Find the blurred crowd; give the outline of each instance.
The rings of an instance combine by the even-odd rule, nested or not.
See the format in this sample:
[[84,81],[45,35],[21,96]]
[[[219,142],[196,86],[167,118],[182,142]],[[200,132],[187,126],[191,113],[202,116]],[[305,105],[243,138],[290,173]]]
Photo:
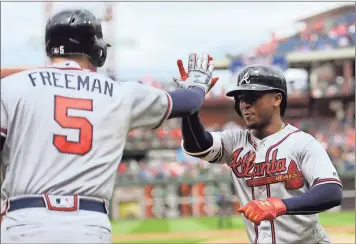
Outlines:
[[146,182],[152,180],[168,180],[174,178],[194,179],[198,179],[198,177],[205,178],[213,178],[218,176],[229,175],[230,171],[230,167],[226,165],[214,165],[202,160],[196,159],[187,160],[182,162],[175,161],[161,160],[147,160],[137,161],[133,159],[132,160],[124,161],[119,164],[117,181],[135,181]]
[[338,67],[334,64],[330,62],[331,63],[325,63],[312,68],[310,75],[310,90],[311,94],[310,95],[314,98],[328,97],[339,96],[348,96],[355,93],[355,77],[350,77],[350,80],[346,80],[343,76],[343,70]]
[[176,148],[180,143],[182,137],[181,133],[180,124],[180,119],[171,119],[166,121],[161,127],[154,130],[136,129],[129,132],[125,149],[130,150],[143,150],[149,148],[155,149],[166,148]]
[[280,54],[296,51],[301,52],[306,52],[316,50],[324,50],[340,48],[348,46],[353,46],[356,41],[355,24],[355,12],[350,12],[337,16],[330,17],[319,21],[310,26],[308,26],[302,31],[288,38],[278,41],[275,53]]

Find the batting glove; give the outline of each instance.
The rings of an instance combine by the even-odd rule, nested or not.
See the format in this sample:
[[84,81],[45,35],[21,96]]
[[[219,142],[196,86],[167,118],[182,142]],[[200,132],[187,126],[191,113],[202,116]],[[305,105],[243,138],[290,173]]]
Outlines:
[[199,87],[203,89],[206,95],[215,84],[220,77],[216,77],[212,78],[212,74],[214,69],[214,65],[212,57],[207,54],[197,56],[194,52],[189,55],[188,70],[188,74],[185,70],[182,60],[177,60],[177,65],[180,73],[180,77],[173,77],[174,82],[181,88],[189,89],[191,87]]
[[286,207],[282,200],[278,198],[267,198],[267,199],[263,201],[259,200],[254,200],[250,202],[244,206],[239,208],[237,212],[243,213],[245,217],[255,224],[260,226],[261,221],[266,220],[272,220],[286,213]]

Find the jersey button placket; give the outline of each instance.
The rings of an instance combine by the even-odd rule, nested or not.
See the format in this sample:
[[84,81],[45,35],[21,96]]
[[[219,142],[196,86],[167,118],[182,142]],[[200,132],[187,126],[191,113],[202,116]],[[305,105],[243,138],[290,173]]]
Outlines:
[[264,159],[264,155],[262,151],[262,149],[264,146],[264,144],[259,144],[257,149],[256,152],[256,159],[257,159],[259,163],[263,161]]

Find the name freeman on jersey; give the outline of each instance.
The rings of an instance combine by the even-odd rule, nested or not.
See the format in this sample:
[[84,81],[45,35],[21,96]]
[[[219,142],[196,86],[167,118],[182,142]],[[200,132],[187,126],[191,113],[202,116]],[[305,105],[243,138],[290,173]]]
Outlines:
[[39,84],[46,86],[52,86],[60,88],[75,90],[83,90],[100,93],[112,97],[113,93],[113,84],[110,82],[97,79],[92,79],[88,76],[84,76],[68,74],[62,74],[54,72],[33,72],[28,74],[32,84],[35,88]]

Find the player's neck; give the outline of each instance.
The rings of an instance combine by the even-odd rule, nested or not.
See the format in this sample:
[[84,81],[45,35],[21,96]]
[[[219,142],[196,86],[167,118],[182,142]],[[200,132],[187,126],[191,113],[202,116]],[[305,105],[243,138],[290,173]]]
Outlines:
[[280,131],[284,128],[285,125],[281,119],[280,115],[275,117],[273,117],[269,124],[262,129],[260,130],[254,130],[253,132],[254,136],[260,139],[264,139],[264,138],[276,133]]
[[54,64],[67,61],[73,61],[77,63],[82,69],[86,69],[94,71],[96,71],[96,69],[91,63],[87,57],[81,56],[73,56],[69,57],[52,57],[51,59],[51,63]]

